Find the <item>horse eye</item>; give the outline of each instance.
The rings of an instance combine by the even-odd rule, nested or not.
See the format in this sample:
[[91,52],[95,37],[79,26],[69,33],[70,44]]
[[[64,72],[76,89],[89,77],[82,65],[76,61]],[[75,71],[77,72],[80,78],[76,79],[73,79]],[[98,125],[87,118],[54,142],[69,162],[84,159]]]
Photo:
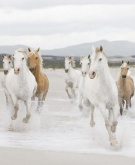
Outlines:
[[9,60],[9,65],[11,63]]
[[39,57],[36,57],[36,61],[38,58]]
[[90,65],[90,63],[87,64]]
[[101,61],[103,59],[101,58],[98,60]]
[[24,58],[21,59],[24,60]]

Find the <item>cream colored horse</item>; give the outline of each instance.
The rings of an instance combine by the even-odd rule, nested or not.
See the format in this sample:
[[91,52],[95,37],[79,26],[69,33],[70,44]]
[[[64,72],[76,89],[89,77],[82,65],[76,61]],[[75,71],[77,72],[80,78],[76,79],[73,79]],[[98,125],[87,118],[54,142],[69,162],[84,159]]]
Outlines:
[[131,99],[134,95],[134,84],[133,80],[129,75],[128,73],[129,69],[129,62],[127,63],[122,61],[121,70],[119,77],[117,81],[118,92],[119,100],[120,109],[120,113],[122,116],[125,100],[126,102],[126,108],[127,110],[129,105],[131,108]]
[[31,72],[32,72],[35,77],[37,84],[37,90],[35,95],[38,99],[38,105],[37,110],[40,111],[42,106],[45,101],[45,99],[49,89],[49,81],[46,75],[43,73],[42,68],[43,68],[42,65],[42,58],[39,52],[39,48],[36,50],[32,50],[29,48],[28,47],[29,55],[28,54],[29,62],[29,68]]

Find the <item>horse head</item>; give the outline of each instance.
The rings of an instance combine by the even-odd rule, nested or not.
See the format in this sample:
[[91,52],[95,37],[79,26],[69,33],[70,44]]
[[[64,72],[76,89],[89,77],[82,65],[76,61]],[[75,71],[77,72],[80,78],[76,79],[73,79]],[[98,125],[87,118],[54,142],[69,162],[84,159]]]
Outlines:
[[101,45],[100,48],[95,48],[93,45],[92,47],[92,54],[90,60],[91,58],[91,63],[89,73],[89,77],[92,79],[94,79],[99,72],[102,72],[103,69],[108,66],[107,61],[108,63],[106,56],[103,51],[103,47]]
[[86,56],[88,57],[81,57],[80,59],[81,69],[82,75],[84,78],[87,74],[90,68],[90,55]]

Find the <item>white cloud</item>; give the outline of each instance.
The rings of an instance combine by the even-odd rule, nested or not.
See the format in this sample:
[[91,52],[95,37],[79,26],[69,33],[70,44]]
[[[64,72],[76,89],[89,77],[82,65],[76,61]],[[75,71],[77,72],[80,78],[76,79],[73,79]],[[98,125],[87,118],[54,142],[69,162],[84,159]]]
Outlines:
[[114,40],[126,40],[135,41],[134,35],[135,33],[135,24],[133,20],[135,20],[135,13],[134,11],[135,5],[69,5],[65,6],[56,6],[45,8],[28,10],[24,10],[9,8],[1,8],[0,13],[1,17],[0,18],[0,45],[8,45],[21,44],[28,45],[34,47],[39,47],[46,49],[58,48],[74,44],[77,44],[86,42],[90,42],[103,39]]

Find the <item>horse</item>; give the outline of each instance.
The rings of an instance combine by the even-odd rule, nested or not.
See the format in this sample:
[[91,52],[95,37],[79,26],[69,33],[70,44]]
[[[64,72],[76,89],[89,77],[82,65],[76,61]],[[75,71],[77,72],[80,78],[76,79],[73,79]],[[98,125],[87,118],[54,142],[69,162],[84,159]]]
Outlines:
[[[72,98],[73,95],[74,98],[76,98],[76,94],[75,91],[77,87],[78,89],[79,85],[79,84],[81,76],[81,72],[78,70],[76,70],[72,67],[75,67],[75,63],[74,58],[70,56],[71,57],[65,57],[65,68],[66,76],[65,81],[66,85],[65,90],[67,93],[69,98]],[[68,90],[68,88],[70,88],[72,93],[72,95],[71,97],[71,95]]]
[[127,110],[129,105],[131,108],[131,99],[134,95],[134,84],[133,80],[130,75],[129,72],[129,62],[125,63],[127,62],[122,61],[121,70],[119,77],[117,81],[118,93],[119,100],[120,112],[121,116],[123,112],[123,109],[125,101],[126,101],[126,108]]
[[43,66],[42,65],[42,58],[39,52],[40,50],[40,48],[39,48],[36,50],[31,50],[29,47],[28,49],[29,53],[28,57],[29,61],[29,68],[31,72],[32,72],[35,77],[37,84],[37,90],[35,95],[33,99],[36,97],[38,98],[38,105],[37,110],[40,111],[40,109],[43,105],[43,104],[45,101],[46,96],[48,92],[49,86],[49,81],[47,77],[42,71]]
[[89,55],[85,57],[84,56],[80,58],[81,69],[82,75],[80,80],[79,89],[79,107],[81,111],[83,107],[83,105],[82,107],[83,93],[84,87],[86,79],[88,78],[88,74],[90,66],[90,55]]
[[[92,47],[92,54],[90,60],[91,58],[91,63],[89,73],[89,79],[86,80],[84,90],[84,102],[86,105],[90,107],[91,113],[91,120],[90,122],[91,126],[94,126],[95,124],[93,116],[94,111],[95,107],[99,109],[103,117],[105,122],[105,126],[108,132],[110,144],[112,145],[116,145],[118,143],[115,136],[116,128],[118,122],[117,121],[119,108],[118,99],[118,94],[117,87],[110,73],[110,71],[108,65],[108,61],[106,56],[103,50],[103,48],[101,45],[100,48],[95,48],[93,45]],[[106,108],[108,110],[108,114],[106,110]]]
[[9,96],[9,97],[14,108],[12,109],[11,122],[9,129],[9,131],[13,131],[14,130],[13,123],[13,119],[14,121],[17,117],[17,115],[19,108],[18,100],[19,102],[19,100],[23,101],[26,106],[26,117],[22,119],[24,123],[28,123],[31,115],[30,111],[31,105],[31,99],[36,92],[37,86],[37,84],[35,78],[31,72],[29,70],[27,64],[27,51],[24,49],[20,49],[16,50],[13,56],[13,62],[14,66],[8,74],[6,78],[6,88],[8,92]]
[[6,78],[8,73],[9,73],[13,66],[12,60],[12,56],[11,55],[7,55],[7,56],[2,55],[3,62],[2,60],[3,64],[3,66],[4,74],[2,78],[2,81],[1,82],[2,86],[4,89],[6,100],[7,106],[9,104],[7,91],[5,87]]

